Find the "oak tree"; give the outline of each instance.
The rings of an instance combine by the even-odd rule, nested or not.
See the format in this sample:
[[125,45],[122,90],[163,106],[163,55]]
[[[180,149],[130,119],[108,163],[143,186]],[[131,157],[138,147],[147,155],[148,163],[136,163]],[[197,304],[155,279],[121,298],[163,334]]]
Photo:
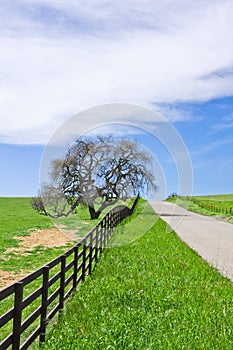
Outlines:
[[74,144],[69,148],[64,159],[57,159],[52,161],[50,175],[51,182],[43,186],[41,190],[44,207],[44,211],[47,215],[55,217],[66,216],[75,211],[78,206],[82,204],[87,205],[89,209],[91,219],[98,218],[101,212],[107,207],[116,203],[120,199],[131,197],[139,193],[145,193],[150,185],[156,188],[154,175],[151,169],[152,158],[150,153],[140,146],[137,142],[124,138],[116,138],[109,136],[110,137],[84,138],[78,138]]

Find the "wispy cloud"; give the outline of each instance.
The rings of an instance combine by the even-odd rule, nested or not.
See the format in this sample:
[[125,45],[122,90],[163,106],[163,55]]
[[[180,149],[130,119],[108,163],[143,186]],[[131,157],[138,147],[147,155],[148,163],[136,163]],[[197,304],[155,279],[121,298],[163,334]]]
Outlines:
[[216,123],[218,124],[211,125],[210,130],[210,134],[213,134],[221,132],[228,130],[233,129],[233,113],[229,116],[225,117],[221,123]]
[[[233,94],[233,78],[231,72],[233,57],[233,33],[232,22],[233,2],[228,0],[218,1],[199,0],[195,2],[189,2],[182,0],[145,1],[129,0],[122,2],[115,0],[76,1],[54,0],[14,0],[0,3],[1,18],[0,23],[2,29],[0,48],[0,114],[2,142],[29,143],[45,143],[58,125],[74,113],[98,104],[117,102],[133,103],[159,110],[172,121],[187,120],[192,116],[189,112],[183,113],[167,105],[182,101],[203,101],[213,98]],[[224,71],[224,75],[215,73]]]
[[156,104],[154,105],[154,109],[159,113],[165,116],[170,122],[174,123],[178,122],[199,121],[203,118],[202,114],[194,109],[192,104],[178,103],[159,103],[161,104]]
[[191,156],[198,156],[214,151],[219,148],[223,146],[224,146],[228,145],[233,144],[233,140],[231,139],[221,139],[219,140],[215,140],[217,141],[210,142],[207,144],[202,145],[202,146],[195,150],[191,151]]
[[[120,33],[125,30],[131,30],[135,28],[142,28],[154,29],[161,31],[173,31],[177,29],[186,28],[186,24],[195,22],[195,16],[199,17],[206,11],[219,12],[219,4],[218,0],[198,0],[194,2],[189,2],[182,0],[163,0],[159,1],[149,0],[128,0],[124,1],[114,0],[94,0],[90,1],[82,0],[11,0],[1,5],[1,10],[7,14],[11,11],[12,19],[8,18],[7,26],[14,29],[16,24],[22,24],[21,29],[25,28],[31,18],[31,25],[37,29],[39,24],[40,27],[58,28],[65,31],[73,28],[77,32],[87,32],[86,31],[103,34],[103,30]],[[228,5],[229,1],[225,1],[225,6]]]

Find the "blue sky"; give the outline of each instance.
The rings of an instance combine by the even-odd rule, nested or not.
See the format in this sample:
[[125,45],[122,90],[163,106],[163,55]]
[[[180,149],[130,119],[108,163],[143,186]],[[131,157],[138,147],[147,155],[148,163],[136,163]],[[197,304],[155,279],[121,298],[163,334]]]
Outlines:
[[[56,130],[73,115],[93,106],[111,103],[124,103],[135,104],[160,113],[174,126],[183,139],[191,157],[194,179],[193,194],[233,193],[233,136],[233,26],[232,22],[233,4],[231,0],[198,0],[194,2],[182,0],[133,0],[96,0],[92,1],[76,0],[3,0],[0,4],[0,157],[1,164],[0,181],[0,196],[31,196],[37,193],[39,186],[39,175],[41,156],[46,145]],[[174,167],[159,146],[153,152],[158,159],[166,179],[166,194],[178,190],[174,175]],[[148,139],[144,136],[138,136],[141,142],[150,147]],[[152,117],[148,124],[155,122]],[[133,125],[134,121],[133,115],[130,120]],[[100,125],[103,120],[99,117]]]

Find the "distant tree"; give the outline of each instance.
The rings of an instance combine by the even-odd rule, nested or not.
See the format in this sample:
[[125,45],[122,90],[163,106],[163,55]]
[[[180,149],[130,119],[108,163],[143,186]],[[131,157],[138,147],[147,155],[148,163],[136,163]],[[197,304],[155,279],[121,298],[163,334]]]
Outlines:
[[38,197],[33,197],[31,200],[31,205],[33,209],[37,211],[41,214],[47,214],[45,209],[43,201],[41,196],[39,193]]
[[151,170],[151,155],[143,149],[134,141],[125,138],[115,139],[111,136],[105,138],[99,137],[95,140],[90,138],[78,138],[72,147],[69,148],[64,159],[56,159],[51,164],[51,170],[50,174],[51,182],[43,186],[41,190],[45,211],[47,215],[55,217],[66,216],[73,212],[78,205],[83,204],[88,206],[91,219],[98,218],[101,212],[108,206],[115,204],[121,198],[131,197],[135,195],[139,192],[145,192],[149,185],[156,187],[154,181],[154,175]]

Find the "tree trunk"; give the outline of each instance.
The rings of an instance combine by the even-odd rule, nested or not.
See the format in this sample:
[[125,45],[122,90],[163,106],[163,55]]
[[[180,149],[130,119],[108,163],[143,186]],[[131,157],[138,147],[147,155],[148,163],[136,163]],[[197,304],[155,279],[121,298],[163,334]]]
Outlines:
[[90,216],[92,220],[95,219],[97,219],[99,216],[101,212],[102,211],[95,211],[94,206],[90,206],[89,204],[89,210]]

